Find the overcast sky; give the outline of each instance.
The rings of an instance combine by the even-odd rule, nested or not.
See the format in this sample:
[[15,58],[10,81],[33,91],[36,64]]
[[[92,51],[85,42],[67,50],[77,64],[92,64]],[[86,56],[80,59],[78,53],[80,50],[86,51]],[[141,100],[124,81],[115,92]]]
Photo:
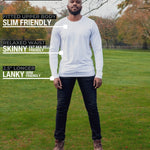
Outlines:
[[[110,1],[97,10],[94,11],[87,15],[92,15],[104,17],[114,18],[118,11],[117,6],[117,4],[121,2],[123,0],[108,0]],[[30,1],[30,3],[34,6],[42,7],[45,6],[48,10],[52,10],[54,8],[58,10],[60,12],[62,8],[64,9],[68,7],[66,7],[67,3],[68,0],[63,0],[61,1],[56,1],[58,2],[50,1]],[[83,8],[81,14],[84,14],[86,11],[87,13],[88,5],[84,4],[86,5],[83,5]],[[92,5],[91,3],[91,7],[94,7],[94,2]],[[55,13],[57,12],[53,10],[54,14]],[[96,6],[98,4],[95,4],[95,8]]]

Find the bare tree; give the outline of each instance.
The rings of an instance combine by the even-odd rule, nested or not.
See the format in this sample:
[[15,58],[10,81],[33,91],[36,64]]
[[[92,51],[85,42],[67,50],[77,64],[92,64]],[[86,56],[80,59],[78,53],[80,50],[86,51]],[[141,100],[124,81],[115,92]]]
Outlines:
[[[114,1],[114,2],[118,0],[83,0],[82,3],[83,9],[84,7],[84,11],[83,15],[88,15],[92,12],[99,9],[104,5],[110,1]],[[52,11],[53,10],[57,13],[59,14],[63,12],[61,11],[66,9],[66,4],[67,0],[63,3],[62,1],[61,5],[59,2],[59,7],[52,8],[51,6]]]
[[87,8],[86,12],[82,15],[86,15],[96,10],[97,10],[109,1],[110,0],[84,0],[82,4]]

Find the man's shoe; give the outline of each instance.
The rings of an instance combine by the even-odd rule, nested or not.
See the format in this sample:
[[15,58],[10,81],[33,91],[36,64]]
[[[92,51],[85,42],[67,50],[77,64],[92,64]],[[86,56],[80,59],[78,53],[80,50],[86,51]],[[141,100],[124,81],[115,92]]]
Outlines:
[[64,139],[63,141],[55,140],[55,146],[53,150],[64,150]]
[[101,140],[94,140],[94,150],[103,150],[101,142]]

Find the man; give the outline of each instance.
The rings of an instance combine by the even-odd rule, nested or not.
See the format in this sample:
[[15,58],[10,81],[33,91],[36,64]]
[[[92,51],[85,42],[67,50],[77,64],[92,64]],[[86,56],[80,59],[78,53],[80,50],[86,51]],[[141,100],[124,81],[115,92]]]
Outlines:
[[[57,105],[56,124],[55,135],[54,133],[55,141],[55,146],[53,150],[64,150],[65,131],[67,114],[70,102],[72,91],[76,80],[78,81],[83,97],[84,101],[88,114],[91,128],[92,132],[92,138],[94,142],[94,150],[102,150],[101,138],[101,132],[99,116],[97,106],[96,93],[96,89],[100,87],[102,83],[102,77],[103,59],[101,39],[99,31],[96,23],[92,20],[86,17],[81,15],[80,12],[82,8],[82,0],[69,0],[67,7],[69,11],[69,16],[66,17],[58,21],[55,25],[52,32],[50,47],[50,64],[52,75],[54,78],[54,85],[57,89]],[[63,53],[62,58],[60,62],[59,73],[57,73],[58,63],[58,57],[57,53],[60,48]],[[92,54],[90,46],[90,42],[93,49],[95,58],[96,68],[96,75],[94,69],[93,62],[91,58]]]

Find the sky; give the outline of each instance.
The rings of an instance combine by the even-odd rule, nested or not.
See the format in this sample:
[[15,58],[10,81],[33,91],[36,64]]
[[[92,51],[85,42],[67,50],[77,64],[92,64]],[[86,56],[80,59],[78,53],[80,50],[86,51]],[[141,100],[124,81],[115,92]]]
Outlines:
[[[118,4],[122,1],[124,0],[109,0],[108,3],[105,4],[97,10],[94,11],[87,15],[89,16],[91,15],[98,16],[106,18],[115,18],[116,15],[118,11],[117,7],[117,3]],[[68,8],[66,7],[67,3],[68,0],[63,0],[61,1],[30,1],[30,2],[32,5],[33,6],[43,7],[44,5],[48,10],[52,10],[53,9],[53,12],[57,14],[55,10],[53,8],[54,8],[58,11],[60,12],[62,9]],[[85,14],[86,11],[87,13],[89,6],[89,5],[88,4],[84,4],[83,7],[81,14]],[[95,7],[98,5],[92,1],[93,2],[90,6],[91,7]],[[89,2],[91,0],[87,1]]]

